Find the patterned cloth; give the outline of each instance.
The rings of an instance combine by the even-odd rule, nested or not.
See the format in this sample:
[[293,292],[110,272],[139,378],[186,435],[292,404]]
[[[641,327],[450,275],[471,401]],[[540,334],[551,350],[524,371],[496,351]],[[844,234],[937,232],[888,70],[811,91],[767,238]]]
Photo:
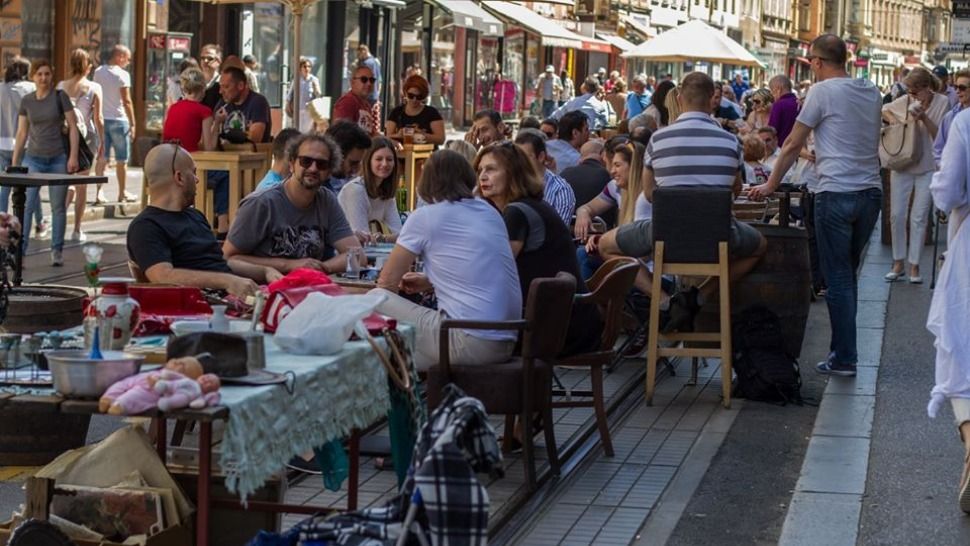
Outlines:
[[576,201],[575,194],[572,188],[562,177],[547,169],[544,171],[544,191],[543,200],[553,208],[568,227],[571,223],[572,217],[575,211],[576,205]]

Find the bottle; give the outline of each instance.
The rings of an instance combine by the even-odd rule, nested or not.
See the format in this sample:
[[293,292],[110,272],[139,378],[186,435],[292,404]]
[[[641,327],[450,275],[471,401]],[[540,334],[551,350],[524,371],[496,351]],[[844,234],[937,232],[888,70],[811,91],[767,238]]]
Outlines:
[[408,210],[408,190],[403,185],[398,188],[396,196],[396,203],[398,212],[403,212]]
[[228,319],[226,313],[227,305],[211,305],[213,312],[209,322],[209,329],[214,332],[228,333],[230,328]]

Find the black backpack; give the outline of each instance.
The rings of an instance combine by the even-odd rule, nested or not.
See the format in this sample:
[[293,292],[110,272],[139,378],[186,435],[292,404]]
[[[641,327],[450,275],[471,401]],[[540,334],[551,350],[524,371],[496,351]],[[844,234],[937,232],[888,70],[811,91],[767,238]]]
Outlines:
[[762,306],[753,306],[743,311],[732,319],[733,330],[732,334],[733,366],[736,376],[733,389],[733,396],[756,401],[762,401],[785,405],[793,402],[801,405],[803,401],[800,392],[802,384],[797,360],[786,351],[780,320],[776,314]]

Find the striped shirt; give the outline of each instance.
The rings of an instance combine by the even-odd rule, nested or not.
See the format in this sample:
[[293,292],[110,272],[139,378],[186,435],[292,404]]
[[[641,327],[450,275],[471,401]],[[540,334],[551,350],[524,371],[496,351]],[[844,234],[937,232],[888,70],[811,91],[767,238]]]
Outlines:
[[572,188],[563,178],[549,170],[547,168],[544,173],[544,191],[543,200],[551,206],[563,220],[566,225],[569,226],[576,207],[576,201],[574,192]]
[[676,122],[657,131],[652,137],[645,154],[645,165],[653,171],[658,186],[721,186],[732,187],[739,171],[743,172],[744,164],[741,144],[735,136],[724,130],[709,115],[698,112],[688,112],[681,115]]

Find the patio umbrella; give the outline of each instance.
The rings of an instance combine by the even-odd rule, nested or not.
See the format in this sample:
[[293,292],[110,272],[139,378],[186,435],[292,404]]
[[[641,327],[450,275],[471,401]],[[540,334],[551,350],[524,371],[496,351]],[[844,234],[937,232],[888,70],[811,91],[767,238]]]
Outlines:
[[699,20],[692,20],[676,28],[659,35],[622,54],[623,58],[636,58],[656,62],[686,62],[701,61],[753,67],[762,65],[754,56],[724,33]]
[[[299,74],[299,63],[300,53],[302,17],[304,10],[311,5],[316,3],[320,0],[270,0],[283,5],[289,8],[293,16],[294,34],[294,42],[293,55],[291,67],[297,67],[295,74]],[[253,0],[193,0],[195,1],[213,4],[234,4],[251,3]],[[300,85],[294,85],[292,90],[293,94],[294,113],[296,114],[299,110],[300,98]],[[298,127],[299,115],[295,115]]]

